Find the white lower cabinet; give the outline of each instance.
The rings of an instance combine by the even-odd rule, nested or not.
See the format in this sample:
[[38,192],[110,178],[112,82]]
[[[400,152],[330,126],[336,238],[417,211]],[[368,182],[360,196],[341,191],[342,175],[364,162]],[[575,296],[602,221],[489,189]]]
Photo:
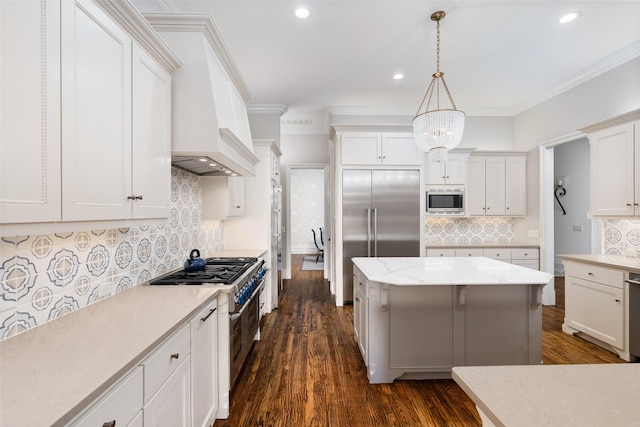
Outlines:
[[485,257],[537,270],[539,270],[539,249],[535,247],[510,248],[506,247],[481,248],[473,247],[460,247],[458,248],[439,248],[427,249],[427,257]]
[[624,271],[588,264],[565,262],[565,320],[563,324],[563,330],[568,333],[580,332],[596,339],[620,354],[626,352],[625,325]]
[[191,379],[192,423],[194,427],[202,427],[211,426],[215,420],[218,404],[218,373],[216,368],[218,364],[218,358],[217,331],[218,327],[217,306],[217,301],[213,301],[193,318],[190,323],[191,335]]
[[368,366],[368,336],[366,312],[368,308],[366,285],[365,280],[358,268],[354,266],[354,278],[353,282],[354,290],[354,332],[355,338],[366,366]]
[[186,354],[186,357],[179,366],[160,388],[154,396],[147,404],[144,408],[144,427],[159,427],[163,426],[180,427],[187,427],[191,426],[191,391],[190,356]]
[[136,420],[140,417],[143,403],[143,368],[138,366],[116,384],[108,391],[92,406],[90,410],[70,424],[73,426],[90,427],[108,425],[114,425],[121,426],[135,425]]
[[218,331],[217,300],[213,300],[142,360],[139,365],[117,382],[68,425],[89,427],[102,426],[157,427],[161,426],[182,427],[208,427],[214,424],[218,405]]

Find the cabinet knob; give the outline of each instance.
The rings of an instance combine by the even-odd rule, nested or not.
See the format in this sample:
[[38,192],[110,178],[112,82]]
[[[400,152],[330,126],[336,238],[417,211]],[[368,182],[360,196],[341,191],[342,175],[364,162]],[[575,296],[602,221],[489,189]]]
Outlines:
[[241,208],[241,206],[239,205],[237,206],[234,207],[236,208]]
[[179,353],[175,353],[170,355],[170,359],[176,359],[176,361],[179,357]]
[[591,272],[588,272],[589,277],[590,276],[594,276],[595,275]]
[[447,179],[451,177],[450,176],[446,176]]
[[136,196],[135,195],[131,195],[126,198],[129,200],[135,200],[136,198]]
[[359,298],[355,297],[357,298],[355,298],[356,302],[359,302]]
[[143,196],[141,194],[140,196],[136,196],[135,199],[138,200],[143,200]]
[[509,208],[511,207],[506,207],[507,210],[511,209]]
[[638,206],[639,204],[638,203],[634,203],[634,206]]
[[615,299],[615,302],[619,302],[618,303],[622,301],[619,299]]

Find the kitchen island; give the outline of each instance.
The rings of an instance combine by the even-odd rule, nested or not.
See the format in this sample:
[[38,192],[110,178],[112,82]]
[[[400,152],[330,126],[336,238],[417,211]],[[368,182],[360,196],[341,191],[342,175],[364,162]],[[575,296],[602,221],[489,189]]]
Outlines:
[[389,383],[398,378],[405,379],[450,378],[452,366],[517,365],[541,364],[542,287],[553,279],[550,274],[483,257],[447,258],[354,258],[354,331],[371,383]]

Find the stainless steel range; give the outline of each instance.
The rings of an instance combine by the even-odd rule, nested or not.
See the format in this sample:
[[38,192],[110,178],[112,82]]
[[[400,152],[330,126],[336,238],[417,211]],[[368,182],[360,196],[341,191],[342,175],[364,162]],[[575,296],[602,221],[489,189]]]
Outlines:
[[265,277],[268,271],[264,266],[264,260],[257,258],[244,258],[215,257],[206,259],[206,265],[203,271],[188,272],[183,270],[170,273],[151,281],[149,285],[155,285],[220,286],[223,293],[218,299],[219,317],[218,336],[219,351],[221,355],[219,362],[220,386],[222,415],[228,414],[228,402],[229,394],[224,392],[231,390],[251,350],[254,339],[259,338],[259,297],[264,287]]

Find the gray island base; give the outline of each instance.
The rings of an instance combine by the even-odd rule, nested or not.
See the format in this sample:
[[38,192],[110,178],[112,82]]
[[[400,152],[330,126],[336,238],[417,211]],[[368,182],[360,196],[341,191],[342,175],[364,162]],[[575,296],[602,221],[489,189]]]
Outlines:
[[451,378],[452,366],[519,365],[537,365],[541,363],[542,287],[553,279],[550,274],[482,257],[454,258],[354,258],[354,333],[366,366],[370,383],[390,383],[397,379],[430,379]]

